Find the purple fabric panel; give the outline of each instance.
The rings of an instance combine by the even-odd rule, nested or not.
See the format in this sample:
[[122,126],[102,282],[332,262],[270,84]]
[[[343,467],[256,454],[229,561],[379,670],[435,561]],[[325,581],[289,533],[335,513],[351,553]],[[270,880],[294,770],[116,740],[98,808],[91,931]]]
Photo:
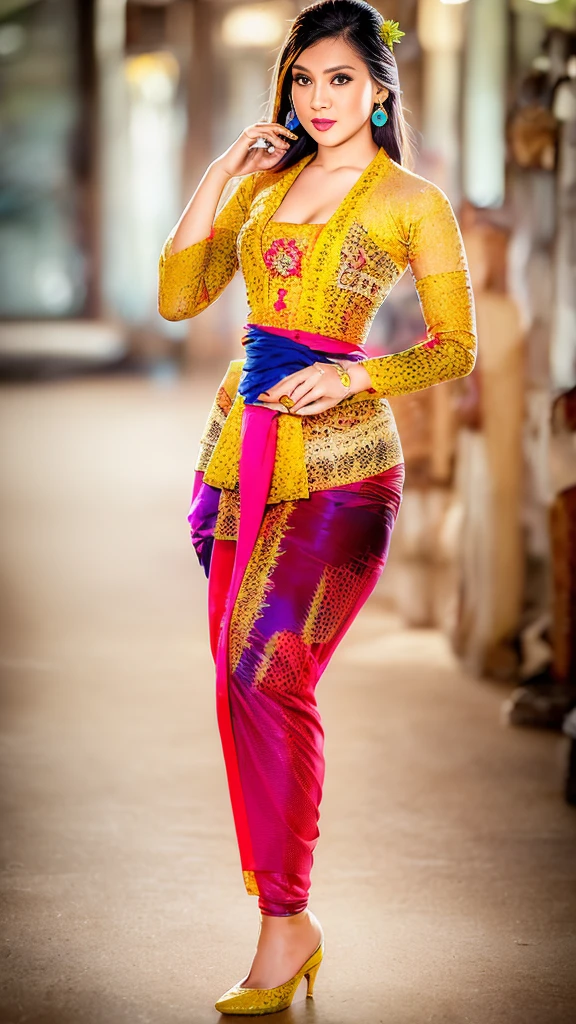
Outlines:
[[214,541],[214,532],[221,493],[220,489],[207,484],[203,481],[204,472],[195,470],[190,508],[187,518],[189,523],[191,540],[196,552],[199,562],[208,578]]

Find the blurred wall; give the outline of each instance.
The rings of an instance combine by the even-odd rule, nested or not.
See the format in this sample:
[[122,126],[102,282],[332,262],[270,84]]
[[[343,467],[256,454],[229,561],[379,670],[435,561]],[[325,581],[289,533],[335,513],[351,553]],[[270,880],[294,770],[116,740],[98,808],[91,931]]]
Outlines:
[[92,55],[92,3],[73,0],[31,0],[7,1],[0,8],[0,119],[2,143],[0,155],[0,318],[50,318],[93,315],[97,307],[97,247],[93,221],[95,178],[95,158],[91,128],[95,85]]

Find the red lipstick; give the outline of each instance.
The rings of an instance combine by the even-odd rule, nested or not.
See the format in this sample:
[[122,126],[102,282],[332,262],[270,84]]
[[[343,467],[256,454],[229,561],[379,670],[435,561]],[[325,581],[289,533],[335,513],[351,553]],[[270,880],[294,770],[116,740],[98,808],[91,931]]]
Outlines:
[[323,131],[327,131],[337,121],[333,120],[316,118],[311,120],[311,122],[317,130]]

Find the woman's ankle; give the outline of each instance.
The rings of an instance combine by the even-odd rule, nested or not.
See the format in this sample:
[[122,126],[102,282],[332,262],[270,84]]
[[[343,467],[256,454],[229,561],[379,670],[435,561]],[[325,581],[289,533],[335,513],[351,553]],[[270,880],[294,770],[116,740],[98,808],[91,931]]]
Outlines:
[[271,938],[276,935],[284,937],[298,936],[315,930],[322,933],[321,925],[313,913],[307,908],[296,915],[284,916],[274,916],[262,914],[260,932]]
[[260,912],[260,918],[263,925],[268,927],[297,926],[303,922],[308,920],[310,916],[310,912],[308,908],[303,908],[305,909],[294,914],[278,914],[268,913],[262,910]]

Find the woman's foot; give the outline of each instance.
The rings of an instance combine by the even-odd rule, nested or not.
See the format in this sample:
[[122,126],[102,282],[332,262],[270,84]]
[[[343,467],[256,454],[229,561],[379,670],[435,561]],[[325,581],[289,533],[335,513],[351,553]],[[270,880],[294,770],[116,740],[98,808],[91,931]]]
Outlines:
[[283,984],[293,977],[319,945],[322,938],[322,929],[318,919],[306,908],[301,913],[287,917],[274,917],[261,914],[261,923],[256,952],[248,976],[240,982],[243,988],[272,988]]

